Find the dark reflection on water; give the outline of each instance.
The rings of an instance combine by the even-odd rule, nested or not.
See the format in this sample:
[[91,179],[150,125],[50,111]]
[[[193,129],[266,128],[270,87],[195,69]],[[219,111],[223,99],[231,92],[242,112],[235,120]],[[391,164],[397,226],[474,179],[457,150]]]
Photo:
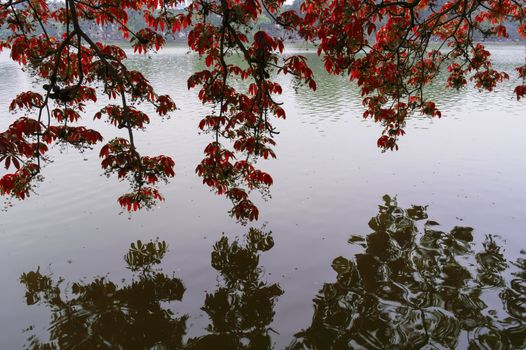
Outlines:
[[29,337],[27,348],[32,349],[235,349],[272,349],[269,324],[273,321],[275,299],[283,293],[278,284],[267,284],[261,280],[262,271],[259,265],[259,254],[272,248],[274,244],[271,234],[251,228],[246,235],[244,244],[236,240],[230,243],[225,235],[215,244],[211,256],[211,265],[220,275],[218,288],[213,293],[207,294],[202,309],[211,319],[205,336],[187,339],[183,344],[187,326],[187,315],[178,316],[168,307],[168,303],[182,300],[185,289],[181,280],[154,269],[155,265],[160,264],[167,250],[166,242],[132,243],[124,259],[127,266],[135,275],[131,283],[120,285],[104,277],[96,278],[88,283],[73,283],[66,298],[61,287],[63,280],[53,281],[51,277],[42,274],[39,270],[24,273],[19,279],[26,289],[25,299],[28,305],[45,304],[52,314],[49,329],[49,342],[43,342],[33,335]]
[[[336,257],[331,266],[337,274],[336,282],[325,284],[314,299],[314,312],[311,325],[297,333],[287,348],[291,350],[311,349],[526,349],[526,259],[508,262],[498,237],[487,234],[480,248],[474,243],[473,229],[469,227],[455,227],[448,232],[439,230],[437,222],[428,219],[426,206],[399,207],[396,200],[386,195],[377,215],[368,222],[373,232],[365,236],[351,236],[348,243],[362,250],[350,258]],[[65,288],[63,279],[54,280],[38,270],[25,273],[19,278],[26,289],[27,305],[41,304],[46,306],[51,314],[48,340],[43,341],[34,335],[29,337],[26,347],[32,349],[280,349],[287,346],[273,342],[272,334],[279,331],[279,325],[272,324],[277,300],[284,292],[278,284],[266,282],[259,261],[260,254],[273,248],[274,242],[271,234],[252,228],[244,236],[243,240],[230,240],[224,234],[213,246],[210,265],[218,272],[218,284],[215,291],[206,294],[202,309],[208,317],[209,323],[202,336],[187,337],[188,316],[176,313],[177,302],[182,301],[185,290],[182,280],[164,273],[158,266],[168,250],[163,241],[133,242],[123,260],[135,276],[128,284],[113,282],[106,277],[95,278],[90,282],[76,282]]]
[[251,228],[245,237],[245,245],[241,244],[237,241],[230,243],[227,237],[223,236],[213,247],[211,266],[221,274],[221,283],[216,291],[206,296],[202,310],[206,312],[211,322],[207,328],[208,334],[188,341],[188,349],[271,349],[272,345],[269,326],[273,319],[276,300],[284,292],[278,284],[269,284],[262,281],[262,270],[259,266],[259,253],[267,251],[273,247],[274,242],[270,234]]
[[406,209],[400,208],[395,199],[384,196],[385,203],[379,207],[379,214],[370,220],[369,227],[374,231],[365,237],[352,236],[348,243],[361,245],[364,250],[349,259],[340,256],[334,259],[332,267],[337,274],[336,282],[325,284],[314,300],[314,313],[311,326],[297,334],[289,349],[454,349],[458,348],[481,349],[509,349],[526,347],[526,263],[523,258],[514,263],[518,269],[507,284],[504,277],[509,265],[494,236],[487,235],[480,251],[473,250],[473,229],[468,227],[456,227],[448,232],[440,231],[436,222],[427,219],[426,207],[416,206]]
[[41,274],[39,270],[25,273],[19,278],[26,289],[25,297],[28,305],[43,303],[49,308],[51,315],[49,330],[50,341],[44,343],[34,336],[29,337],[27,348],[32,349],[165,349],[177,348],[181,346],[186,327],[186,316],[176,317],[172,311],[165,307],[164,303],[182,300],[185,289],[181,280],[155,270],[154,266],[160,263],[166,252],[166,244],[162,242],[149,242],[145,244],[138,242],[132,244],[125,258],[126,265],[136,274],[130,284],[121,285],[104,277],[96,278],[88,283],[78,282],[71,285],[68,296],[61,292],[62,278],[55,282],[48,276]]

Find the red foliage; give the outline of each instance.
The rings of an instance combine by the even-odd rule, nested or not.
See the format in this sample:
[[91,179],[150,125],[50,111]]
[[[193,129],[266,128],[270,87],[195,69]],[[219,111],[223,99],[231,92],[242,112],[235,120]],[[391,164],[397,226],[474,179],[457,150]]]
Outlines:
[[[12,33],[7,39],[0,41],[0,47],[11,48],[11,59],[30,68],[48,82],[43,85],[44,94],[35,90],[21,93],[11,102],[10,111],[22,111],[27,115],[16,120],[8,129],[0,134],[0,160],[8,168],[12,165],[18,170],[13,174],[7,174],[2,177],[1,193],[15,196],[22,199],[26,197],[36,174],[40,173],[41,156],[47,152],[47,143],[64,142],[79,148],[90,147],[103,139],[99,132],[76,124],[82,121],[80,112],[84,111],[84,103],[97,101],[97,86],[111,99],[118,99],[120,104],[109,104],[94,116],[99,120],[104,115],[115,127],[128,129],[129,140],[119,139],[112,141],[101,149],[102,165],[107,174],[113,173],[130,181],[133,196],[124,197],[133,200],[129,209],[153,205],[154,201],[162,198],[155,188],[145,187],[146,183],[155,184],[159,178],[165,180],[174,175],[172,159],[164,156],[146,157],[140,155],[133,140],[134,129],[141,129],[151,120],[148,115],[132,106],[142,102],[151,103],[161,117],[175,110],[175,105],[169,96],[159,96],[140,72],[128,70],[123,61],[127,58],[125,52],[117,46],[94,42],[78,23],[82,21],[103,25],[109,23],[117,25],[127,38],[130,34],[133,47],[139,53],[149,50],[159,50],[164,43],[164,35],[155,31],[155,27],[185,27],[190,23],[187,15],[174,14],[171,10],[182,1],[153,1],[149,0],[108,2],[91,0],[85,1],[70,0],[54,4],[55,10],[51,12],[45,0],[23,0],[13,4],[9,2],[0,5],[0,26],[6,22]],[[128,10],[143,10],[152,27],[133,33],[127,28]],[[67,29],[60,37],[51,37],[46,30],[51,21],[57,22]]]
[[[128,139],[116,138],[99,150],[105,172],[130,180],[131,192],[119,198],[119,203],[129,210],[149,207],[162,198],[154,184],[175,176],[173,160],[166,156],[142,157],[133,139],[134,132],[150,123],[151,117],[135,106],[140,102],[151,103],[160,117],[177,109],[170,96],[157,95],[147,79],[138,71],[129,70],[125,65],[126,53],[118,47],[93,41],[78,23],[112,24],[119,28],[137,53],[160,50],[165,42],[165,34],[189,27],[188,44],[204,61],[206,69],[193,73],[188,80],[188,88],[199,88],[198,97],[202,102],[216,106],[215,110],[202,118],[198,126],[201,130],[211,133],[214,139],[204,150],[204,158],[195,170],[205,185],[233,201],[232,215],[241,220],[258,218],[259,212],[249,198],[249,192],[255,189],[264,191],[273,184],[272,176],[257,168],[257,159],[275,158],[273,118],[286,118],[286,113],[278,99],[284,89],[276,80],[276,74],[290,74],[298,82],[316,91],[315,79],[305,56],[284,54],[284,40],[263,31],[250,34],[259,17],[265,12],[279,25],[314,43],[328,73],[346,75],[359,86],[365,107],[364,118],[371,118],[384,127],[377,144],[383,150],[398,149],[397,141],[404,133],[405,120],[416,112],[433,117],[442,116],[438,106],[424,95],[424,88],[434,80],[443,67],[447,66],[449,88],[461,89],[470,81],[478,88],[490,91],[509,75],[492,69],[489,50],[474,42],[474,35],[508,37],[506,22],[517,22],[519,34],[525,36],[524,9],[518,2],[497,0],[477,1],[452,0],[441,4],[425,0],[412,1],[304,0],[300,13],[282,10],[284,0],[194,0],[182,11],[173,11],[183,0],[68,0],[54,4],[55,10],[51,11],[46,0],[22,0],[0,4],[0,26],[5,26],[13,33],[0,43],[0,48],[10,48],[12,60],[32,69],[46,82],[43,92],[32,91],[20,93],[11,103],[10,110],[25,114],[0,135],[0,160],[8,169],[12,165],[18,170],[1,178],[0,192],[22,198],[27,196],[31,181],[40,170],[41,157],[47,150],[46,143],[65,142],[80,147],[90,147],[102,140],[102,135],[81,125],[85,102],[96,101],[99,92],[117,101],[102,108],[93,118],[105,119],[114,126],[128,131]],[[127,26],[129,10],[142,11],[148,26],[133,33]],[[58,37],[49,36],[45,28],[52,20],[68,30]],[[243,64],[234,64],[226,57],[235,52],[243,58]],[[526,95],[525,83],[514,88],[518,100]],[[520,78],[526,80],[526,66],[516,68]],[[431,40],[438,41],[439,49],[430,49]]]

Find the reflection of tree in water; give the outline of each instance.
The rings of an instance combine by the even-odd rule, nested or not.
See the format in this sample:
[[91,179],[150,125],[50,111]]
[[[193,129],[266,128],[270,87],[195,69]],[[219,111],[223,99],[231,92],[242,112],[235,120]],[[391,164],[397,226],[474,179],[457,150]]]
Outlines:
[[259,253],[267,251],[273,247],[274,243],[271,235],[251,228],[245,238],[245,244],[241,245],[238,241],[230,243],[227,237],[223,236],[215,245],[212,254],[212,266],[221,274],[221,284],[215,292],[207,295],[202,310],[207,313],[211,321],[207,329],[210,334],[197,338],[189,340],[188,345],[189,349],[250,349],[256,350],[272,348],[269,325],[273,321],[276,298],[284,293],[278,284],[268,284],[262,281],[262,270],[259,266]]
[[202,309],[210,316],[211,323],[207,330],[209,334],[184,342],[187,316],[176,317],[166,304],[182,300],[185,289],[180,280],[155,270],[154,266],[160,264],[167,250],[165,242],[133,243],[124,259],[129,269],[135,274],[130,284],[119,285],[102,276],[88,283],[80,282],[72,284],[66,297],[62,287],[63,278],[56,282],[49,276],[44,275],[38,270],[24,273],[20,279],[26,290],[27,305],[43,304],[50,309],[52,317],[49,329],[49,342],[43,343],[35,336],[30,336],[27,348],[34,350],[63,349],[127,349],[271,349],[269,326],[273,319],[275,299],[283,293],[277,284],[269,285],[261,281],[262,271],[259,265],[259,253],[272,249],[273,243],[271,235],[255,229],[249,229],[244,246],[237,241],[231,243],[223,236],[215,245],[212,254],[212,265],[221,275],[222,283],[214,293],[207,295]]
[[405,210],[397,206],[396,200],[384,196],[385,204],[379,207],[379,214],[370,220],[369,225],[373,231],[365,239],[355,236],[351,237],[350,243],[362,245],[363,251],[350,260],[343,257],[335,258],[332,265],[337,274],[337,282],[325,284],[314,300],[315,308],[311,326],[297,334],[294,342],[290,345],[290,349],[451,349],[458,348],[481,349],[509,349],[526,347],[526,261],[520,258],[516,265],[520,270],[507,285],[502,274],[509,267],[501,250],[492,236],[487,236],[481,251],[475,254],[471,243],[473,239],[471,227],[455,227],[449,232],[439,231],[435,221],[424,221],[422,234],[416,224],[427,219],[426,207],[414,206]]
[[[495,236],[486,236],[481,249],[474,251],[472,228],[456,227],[448,232],[440,231],[436,222],[427,219],[426,207],[414,206],[405,210],[397,206],[396,200],[386,196],[378,215],[369,221],[372,232],[365,238],[353,235],[349,242],[363,247],[363,251],[350,259],[338,256],[331,265],[337,274],[337,282],[325,284],[314,301],[315,309],[311,326],[297,334],[289,349],[434,349],[526,349],[526,259],[521,259],[509,265]],[[167,250],[165,242],[133,243],[125,257],[126,266],[135,274],[129,284],[117,284],[104,277],[72,284],[67,295],[63,292],[62,279],[56,281],[37,270],[23,274],[20,281],[25,285],[27,305],[42,304],[49,308],[52,316],[49,328],[49,342],[43,343],[34,336],[30,337],[27,347],[34,350],[55,349],[119,349],[268,350],[274,348],[270,334],[276,300],[283,292],[279,285],[266,283],[259,262],[260,253],[270,250],[274,244],[271,235],[251,228],[242,241],[230,241],[225,235],[214,245],[211,264],[220,276],[218,289],[206,295],[202,309],[210,319],[205,335],[185,339],[187,316],[176,316],[169,307],[170,302],[182,300],[184,286],[180,280],[154,269],[162,260]]]
[[49,329],[50,342],[43,344],[34,336],[29,338],[29,349],[175,349],[180,347],[186,326],[186,317],[175,317],[171,310],[163,307],[163,303],[181,300],[185,289],[180,280],[153,269],[154,265],[159,264],[166,253],[166,244],[162,242],[150,242],[144,245],[140,241],[132,244],[125,258],[127,265],[135,273],[131,283],[120,286],[104,277],[96,278],[90,283],[79,282],[71,285],[70,296],[66,298],[61,291],[62,278],[55,282],[48,276],[42,275],[39,270],[25,273],[21,276],[21,282],[26,286],[26,300],[28,305],[42,303],[50,309],[52,318]]

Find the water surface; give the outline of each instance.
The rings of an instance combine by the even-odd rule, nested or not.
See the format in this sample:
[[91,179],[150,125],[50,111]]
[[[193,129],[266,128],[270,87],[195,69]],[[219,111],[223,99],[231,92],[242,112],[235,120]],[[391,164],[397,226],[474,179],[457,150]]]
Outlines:
[[[210,136],[198,134],[197,123],[207,110],[186,87],[187,76],[201,64],[185,48],[171,47],[154,56],[131,56],[129,64],[145,73],[159,93],[170,93],[180,109],[167,120],[157,119],[135,139],[144,154],[169,154],[176,160],[176,179],[161,189],[167,200],[153,211],[129,215],[120,211],[116,199],[128,186],[101,175],[97,148],[80,154],[72,148],[52,150],[53,162],[44,169],[45,180],[29,201],[15,203],[0,215],[0,281],[0,348],[13,349],[63,339],[61,347],[94,348],[91,342],[122,349],[168,347],[210,348],[211,344],[243,348],[301,349],[414,347],[463,348],[520,348],[525,346],[525,283],[523,253],[526,222],[526,141],[524,137],[526,105],[513,99],[514,76],[491,94],[469,89],[457,93],[436,87],[431,92],[442,109],[442,119],[414,118],[409,121],[398,152],[381,153],[375,145],[381,127],[363,118],[358,90],[343,77],[326,77],[313,53],[305,53],[313,63],[319,89],[314,93],[293,84],[288,77],[282,78],[287,119],[278,123],[277,160],[264,162],[261,167],[272,174],[275,182],[270,200],[257,202],[262,216],[251,231],[228,217],[229,201],[210,193],[193,171]],[[0,60],[1,129],[13,120],[6,107],[17,92],[31,88],[31,78],[3,55]],[[137,269],[124,258],[135,241],[167,243],[154,262],[145,257]],[[523,63],[525,51],[522,46],[491,46],[497,69],[510,70]],[[91,122],[101,129],[107,141],[117,133],[102,122]],[[45,298],[58,291],[55,287],[61,279],[59,298]],[[130,333],[142,338],[130,344]]]

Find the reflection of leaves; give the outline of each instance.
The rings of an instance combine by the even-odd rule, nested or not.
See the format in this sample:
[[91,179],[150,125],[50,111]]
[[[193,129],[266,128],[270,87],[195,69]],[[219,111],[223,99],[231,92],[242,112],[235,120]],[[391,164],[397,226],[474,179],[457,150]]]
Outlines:
[[[176,348],[181,346],[186,327],[186,316],[178,318],[174,316],[172,311],[163,307],[160,303],[181,300],[185,289],[180,280],[158,272],[142,273],[129,284],[120,286],[104,277],[96,278],[90,283],[79,282],[71,284],[70,296],[64,297],[59,286],[61,281],[55,282],[48,276],[43,275],[38,270],[22,274],[20,281],[26,288],[26,298],[28,305],[42,303],[52,309],[52,320],[49,331],[50,343],[41,343],[34,335],[29,338],[29,349],[127,349]],[[156,249],[148,248],[154,246],[153,242],[145,244],[132,245],[130,251],[125,258],[129,265],[144,269],[153,264],[159,264],[163,254],[159,248],[166,252],[166,244],[155,244]]]
[[426,221],[425,225],[428,226],[437,226],[441,225],[437,222],[433,220],[430,220]]
[[27,305],[33,305],[39,303],[43,299],[51,299],[55,297],[60,294],[60,290],[57,286],[61,283],[59,281],[56,286],[53,286],[53,282],[51,278],[40,273],[40,267],[38,267],[36,271],[32,271],[25,273],[21,274],[20,280],[26,287],[25,297]]
[[408,217],[412,220],[417,221],[425,219],[427,219],[427,206],[413,206],[410,208],[406,209],[406,213]]
[[[173,311],[165,305],[170,302],[182,300],[185,289],[181,280],[152,269],[153,265],[160,264],[167,251],[167,243],[157,241],[132,243],[124,259],[129,268],[134,272],[134,277],[130,283],[122,285],[113,282],[105,277],[95,278],[90,283],[78,282],[71,284],[67,294],[60,289],[61,279],[56,282],[49,276],[41,274],[39,269],[22,274],[20,280],[26,289],[26,300],[28,305],[43,304],[51,310],[52,315],[49,330],[49,342],[43,342],[34,335],[30,335],[26,348],[34,350],[76,349],[81,350],[104,349],[140,350],[153,349],[226,349],[267,350],[272,348],[270,325],[273,319],[276,300],[284,292],[278,284],[269,284],[263,281],[263,271],[259,264],[259,253],[270,250],[274,244],[271,234],[250,228],[243,242],[237,240],[231,241],[224,235],[214,246],[211,263],[221,276],[221,282],[215,292],[207,294],[202,308],[208,315],[211,321],[206,335],[183,341],[186,330],[187,316],[176,317]],[[27,331],[34,330],[30,326]]]
[[457,240],[465,242],[472,242],[473,240],[473,234],[472,236],[473,229],[469,227],[454,227],[450,232],[453,237]]
[[350,244],[354,244],[359,245],[365,248],[365,238],[361,236],[357,235],[351,235],[349,239],[348,238],[348,243]]
[[[526,258],[519,258],[513,265],[517,267],[519,269],[518,272],[515,272],[514,275],[521,279],[526,279]],[[526,255],[526,251],[521,251],[522,256],[523,255]]]
[[342,274],[350,271],[351,268],[353,264],[352,261],[348,260],[345,258],[340,256],[340,257],[335,258],[332,263],[332,267],[338,274]]
[[262,270],[259,266],[259,253],[270,250],[274,244],[271,234],[251,228],[245,238],[244,245],[237,240],[230,243],[228,238],[224,236],[215,244],[212,254],[212,266],[220,273],[222,282],[214,293],[207,294],[202,310],[207,313],[212,323],[208,327],[209,334],[198,338],[190,339],[188,345],[189,349],[247,349],[256,350],[271,349],[271,339],[269,333],[269,326],[274,316],[274,307],[277,297],[284,293],[278,284],[268,284],[262,281]]
[[[504,293],[503,299],[506,300],[506,304],[508,312],[515,317],[522,320],[526,319],[526,258],[520,258],[513,265],[519,269],[512,274],[516,277],[511,280],[510,287]],[[519,329],[522,329],[522,336],[526,339],[526,330],[523,324]],[[522,255],[526,255],[526,252],[522,251]]]
[[144,245],[139,239],[136,243],[131,243],[130,248],[124,259],[128,266],[132,271],[147,270],[151,269],[152,265],[160,264],[167,251],[167,246],[166,242],[162,241],[149,242]]
[[[481,252],[473,254],[473,229],[468,227],[455,227],[449,232],[439,231],[437,222],[429,220],[424,223],[422,232],[418,229],[417,222],[428,218],[426,206],[415,206],[405,209],[398,206],[395,198],[386,195],[377,215],[368,222],[373,232],[367,235],[361,252],[350,259],[341,256],[333,259],[332,268],[337,273],[336,282],[325,284],[314,300],[315,310],[311,326],[297,334],[289,349],[365,349],[478,348],[506,349],[526,347],[526,283],[525,278],[526,264],[523,260],[517,263],[523,274],[516,273],[517,279],[511,281],[509,288],[505,286],[502,273],[508,266],[501,250],[492,236],[487,236]],[[504,304],[503,311],[499,314],[488,309],[492,299],[489,295],[498,295]],[[476,272],[470,268],[465,259],[474,255],[477,262]],[[486,296],[485,291],[500,286],[500,292],[492,291]],[[352,235],[349,243],[361,242]]]
[[478,265],[478,278],[482,284],[490,286],[496,286],[500,287],[504,286],[504,280],[501,274],[508,266],[507,262],[501,250],[501,247],[497,245],[492,235],[488,235],[483,245],[484,250],[476,254],[476,258]]
[[220,272],[224,279],[226,284],[234,288],[241,283],[252,283],[260,277],[261,270],[258,266],[259,262],[259,252],[267,251],[273,247],[274,243],[272,236],[269,234],[265,234],[259,230],[251,228],[246,236],[246,240],[244,248],[237,240],[230,244],[228,237],[224,236],[214,245],[214,249],[211,255],[211,261],[212,267]]

